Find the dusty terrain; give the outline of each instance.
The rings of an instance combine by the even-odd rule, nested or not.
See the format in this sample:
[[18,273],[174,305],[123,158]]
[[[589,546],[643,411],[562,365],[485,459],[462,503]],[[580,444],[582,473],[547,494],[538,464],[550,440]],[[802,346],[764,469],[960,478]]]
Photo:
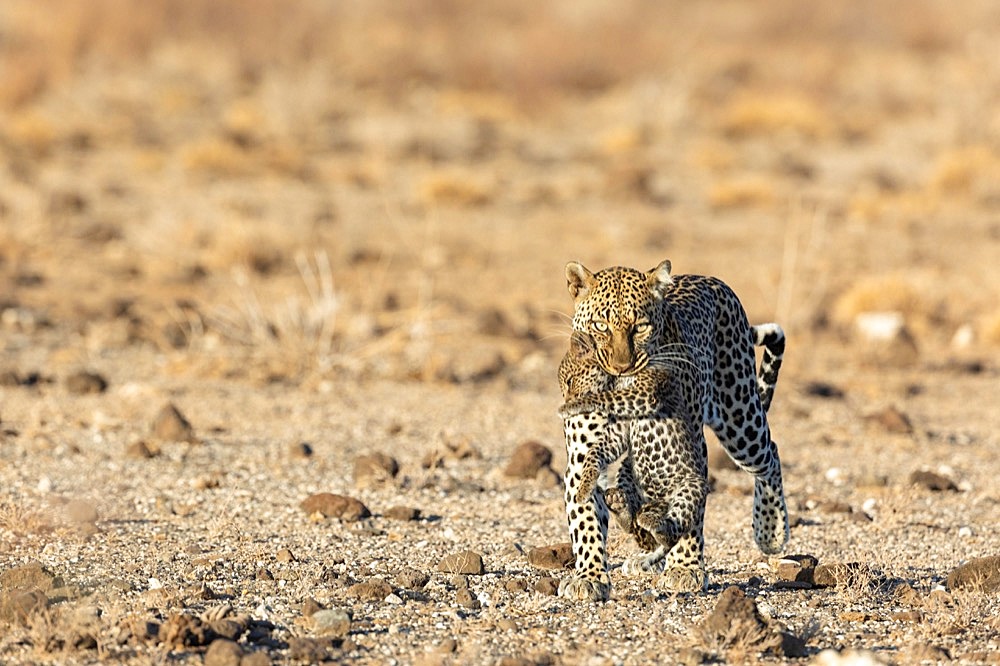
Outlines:
[[[160,0],[6,0],[0,11],[0,663],[435,663],[574,664],[782,660],[827,663],[999,662],[1000,575],[986,563],[970,580],[948,575],[963,562],[1000,554],[1000,407],[1000,13],[992,2],[845,2],[817,9],[795,2],[627,3],[435,2],[357,4]],[[827,572],[760,556],[750,537],[750,478],[715,461],[706,530],[711,586],[701,595],[671,596],[612,570],[613,596],[606,604],[571,604],[551,594],[563,571],[529,563],[531,549],[567,542],[558,472],[564,464],[555,369],[566,343],[571,305],[562,274],[566,260],[648,269],[666,257],[678,272],[720,275],[741,295],[752,321],[779,321],[790,340],[770,419],[782,456],[793,525],[787,555],[812,555]],[[527,441],[552,451],[550,465],[521,479],[504,473],[514,452]],[[737,620],[708,621],[730,585],[757,604]],[[358,499],[371,515],[327,517],[345,506],[300,505],[320,492]],[[466,550],[483,557],[467,575],[441,560]],[[613,566],[635,547],[612,528]],[[184,419],[158,417],[171,404]]]

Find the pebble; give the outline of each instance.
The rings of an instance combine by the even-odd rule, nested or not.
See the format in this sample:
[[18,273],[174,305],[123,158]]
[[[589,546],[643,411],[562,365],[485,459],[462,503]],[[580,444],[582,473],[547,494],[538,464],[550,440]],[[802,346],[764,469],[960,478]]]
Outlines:
[[87,371],[78,371],[66,377],[64,384],[68,392],[75,395],[94,394],[102,393],[108,388],[108,383],[104,377],[99,374]]
[[561,543],[557,544],[538,547],[529,551],[527,555],[527,560],[529,564],[535,567],[543,569],[569,569],[573,568],[575,559],[572,550],[572,545],[569,543]]
[[465,608],[474,609],[478,609],[482,607],[479,601],[471,592],[468,588],[463,588],[456,591],[456,603]]
[[552,460],[552,453],[550,449],[536,441],[530,440],[522,443],[515,448],[503,472],[506,476],[514,478],[531,479],[536,478],[541,470],[548,467]]
[[152,423],[151,432],[154,437],[164,441],[197,442],[194,429],[190,423],[174,404],[168,403],[162,407]]
[[941,474],[925,470],[919,470],[913,472],[910,476],[910,484],[917,485],[936,492],[945,491],[957,492],[959,489],[953,480]]
[[319,636],[325,636],[337,638],[341,638],[347,635],[351,629],[352,621],[351,615],[348,611],[341,609],[326,609],[315,611],[311,616],[312,624],[314,633]]
[[382,601],[393,592],[390,585],[381,579],[376,578],[370,580],[354,584],[347,589],[347,593],[364,600],[377,601]]
[[908,416],[904,413],[895,407],[890,406],[876,412],[869,414],[864,417],[865,421],[870,424],[878,426],[887,432],[898,434],[912,434],[914,429]]
[[305,499],[299,506],[310,515],[319,514],[325,517],[332,517],[349,522],[353,522],[370,516],[371,514],[367,507],[357,499],[331,493],[317,493]]
[[537,581],[533,587],[534,591],[539,594],[554,596],[558,595],[559,582],[557,579],[548,576],[544,576]]
[[441,560],[438,566],[438,571],[446,573],[472,575],[481,575],[485,573],[484,563],[481,554],[471,550],[467,550],[447,556]]
[[143,440],[137,440],[130,444],[126,450],[126,455],[129,457],[143,459],[150,459],[160,455],[160,449],[156,445],[152,445]]
[[313,455],[314,451],[310,443],[306,442],[298,442],[292,444],[289,448],[289,452],[292,457],[305,459],[310,457]]
[[412,568],[408,568],[399,572],[395,579],[396,584],[403,588],[410,590],[418,590],[426,586],[430,579],[430,575]]
[[947,585],[949,590],[964,589],[989,593],[1000,591],[1000,556],[987,556],[972,559],[951,571],[947,578]]
[[421,510],[413,507],[395,506],[388,509],[383,513],[384,517],[401,521],[411,521],[420,519],[421,515]]
[[384,453],[375,452],[357,456],[354,461],[354,479],[356,487],[366,487],[383,483],[392,479],[398,474],[400,467],[396,459]]
[[243,651],[239,644],[232,640],[224,639],[216,639],[209,645],[204,657],[204,666],[239,666],[243,656]]

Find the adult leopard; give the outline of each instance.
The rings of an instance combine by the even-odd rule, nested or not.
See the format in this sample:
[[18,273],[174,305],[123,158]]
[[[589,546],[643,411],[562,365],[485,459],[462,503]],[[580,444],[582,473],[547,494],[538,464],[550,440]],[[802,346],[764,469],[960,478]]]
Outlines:
[[[678,466],[675,451],[691,449],[703,478],[706,452],[700,425],[709,425],[735,463],[755,477],[753,528],[755,540],[763,552],[778,553],[788,540],[788,525],[778,453],[770,435],[766,416],[785,338],[776,324],[751,329],[742,305],[730,288],[717,278],[687,275],[671,276],[669,260],[646,272],[616,266],[594,274],[575,261],[566,266],[568,288],[575,301],[574,330],[592,337],[594,360],[621,387],[648,368],[671,367],[669,398],[673,401],[670,414],[631,440],[631,469],[623,466],[624,475],[635,474],[639,486],[669,475]],[[585,396],[564,407],[568,458],[566,504],[577,569],[560,587],[561,595],[583,599],[605,600],[610,592],[606,551],[608,508],[601,492],[585,498],[578,493],[579,470],[590,448],[598,445],[607,430],[609,415]],[[668,589],[693,591],[706,583],[703,534],[704,494],[696,502],[691,527],[674,540],[662,532],[675,527],[664,519],[671,502],[654,509],[659,520],[643,520],[659,532],[653,553],[625,562],[624,572],[662,572],[657,584]],[[624,489],[627,515],[642,516],[642,499]],[[754,344],[764,343],[766,350],[759,378],[755,372]],[[680,431],[690,441],[680,448],[672,443]],[[665,543],[672,543],[666,553],[659,553]],[[699,427],[683,427],[684,421]]]

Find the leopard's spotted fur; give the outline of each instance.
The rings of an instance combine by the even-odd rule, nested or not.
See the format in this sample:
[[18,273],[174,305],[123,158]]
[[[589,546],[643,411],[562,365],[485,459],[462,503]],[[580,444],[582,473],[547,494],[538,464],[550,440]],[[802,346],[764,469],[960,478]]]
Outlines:
[[[705,581],[703,536],[705,447],[700,425],[711,426],[733,460],[756,477],[753,520],[755,540],[764,552],[778,552],[787,540],[788,528],[777,449],[771,440],[766,418],[783,350],[784,335],[775,324],[751,329],[741,305],[730,289],[718,279],[699,276],[670,276],[669,261],[644,274],[631,268],[612,268],[593,274],[574,262],[567,266],[568,286],[575,299],[574,329],[593,337],[593,358],[617,389],[580,397],[564,405],[569,465],[566,477],[568,514],[578,570],[560,587],[563,594],[580,598],[605,599],[610,590],[606,553],[607,506],[601,493],[578,493],[589,450],[600,449],[615,412],[593,396],[610,395],[644,377],[651,380],[663,414],[635,420],[630,429],[646,421],[647,425],[626,433],[630,452],[619,476],[624,518],[656,535],[656,545],[642,544],[651,553],[623,565],[624,571],[664,571],[659,583],[673,589],[700,589]],[[697,491],[686,494],[676,488],[677,480],[687,478],[690,466],[697,468]],[[753,344],[766,345],[760,375],[755,380]],[[690,502],[683,521],[669,521],[670,510]],[[679,460],[678,451],[690,451],[691,461]],[[674,539],[678,524],[690,527]],[[650,371],[669,368],[664,376]],[[671,502],[671,492],[681,500]]]

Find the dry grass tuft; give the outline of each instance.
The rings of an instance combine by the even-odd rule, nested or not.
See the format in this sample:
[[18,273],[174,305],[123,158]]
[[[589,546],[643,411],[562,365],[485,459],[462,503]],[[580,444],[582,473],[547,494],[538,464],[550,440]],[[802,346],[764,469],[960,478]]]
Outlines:
[[6,500],[0,504],[0,531],[5,531],[17,536],[26,536],[50,533],[54,530],[53,518],[50,513],[31,510],[12,500]]
[[426,206],[480,207],[488,204],[495,198],[495,185],[484,177],[467,172],[455,170],[447,170],[434,173],[425,177],[421,184],[419,194],[419,201]]
[[739,97],[722,110],[721,128],[726,135],[733,137],[746,137],[760,135],[768,135],[778,132],[792,132],[808,138],[818,138],[831,133],[833,128],[831,121],[821,107],[809,99],[792,94],[762,95],[755,94]]
[[926,298],[914,283],[906,277],[897,274],[860,279],[843,292],[835,301],[831,313],[834,322],[840,325],[852,325],[859,314],[870,312],[900,312],[908,321],[916,315],[923,315],[928,311],[929,306]]
[[776,198],[775,187],[771,182],[761,177],[753,176],[747,176],[727,180],[714,184],[708,192],[709,205],[718,210],[752,208],[764,208],[773,204]]

